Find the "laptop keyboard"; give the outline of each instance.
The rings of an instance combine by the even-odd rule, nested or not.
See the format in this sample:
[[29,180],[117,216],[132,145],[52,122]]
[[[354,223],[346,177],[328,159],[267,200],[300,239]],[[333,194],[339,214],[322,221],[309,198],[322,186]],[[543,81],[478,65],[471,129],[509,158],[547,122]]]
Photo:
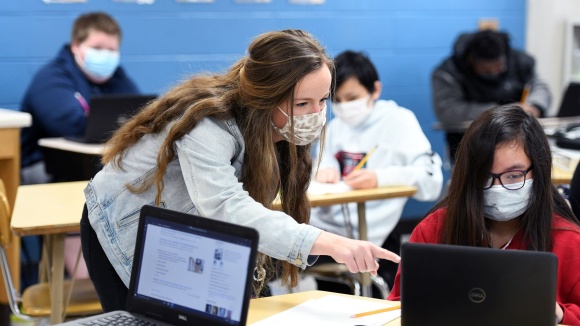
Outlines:
[[154,323],[120,313],[93,320],[80,323],[82,325],[89,325],[93,326],[104,325],[125,325],[146,326],[152,326],[159,325]]

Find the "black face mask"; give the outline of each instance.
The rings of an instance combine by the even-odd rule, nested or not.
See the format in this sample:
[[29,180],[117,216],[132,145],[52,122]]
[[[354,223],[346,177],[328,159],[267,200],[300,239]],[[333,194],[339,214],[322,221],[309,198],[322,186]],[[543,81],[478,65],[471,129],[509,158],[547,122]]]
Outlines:
[[495,84],[497,84],[501,82],[502,78],[502,74],[501,73],[499,74],[477,74],[478,77],[482,80],[488,83]]

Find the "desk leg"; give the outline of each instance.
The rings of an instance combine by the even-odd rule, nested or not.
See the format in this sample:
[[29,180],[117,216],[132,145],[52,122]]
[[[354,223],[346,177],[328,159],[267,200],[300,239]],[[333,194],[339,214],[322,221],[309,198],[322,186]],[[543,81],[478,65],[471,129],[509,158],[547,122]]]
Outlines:
[[62,322],[63,300],[64,263],[63,254],[64,256],[64,244],[65,234],[54,234],[45,236],[45,239],[49,247],[50,253],[50,262],[49,267],[50,281],[51,313],[50,320],[51,324],[57,324]]
[[[367,228],[366,219],[366,213],[365,202],[358,202],[357,205],[358,220],[359,238],[361,240],[368,240]],[[368,297],[372,297],[371,278],[370,273],[359,273],[359,279],[361,284],[361,288],[362,296]]]

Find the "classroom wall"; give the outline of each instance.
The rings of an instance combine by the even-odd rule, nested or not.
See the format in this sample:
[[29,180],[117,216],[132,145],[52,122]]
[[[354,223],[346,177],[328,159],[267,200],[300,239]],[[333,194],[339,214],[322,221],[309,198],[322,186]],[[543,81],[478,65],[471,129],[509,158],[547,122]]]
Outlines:
[[[525,38],[526,0],[405,0],[393,1],[371,0],[329,0],[319,5],[296,5],[287,0],[273,0],[269,3],[241,3],[235,0],[216,0],[212,3],[180,3],[174,0],[156,0],[152,5],[141,5],[110,0],[89,0],[85,3],[67,4],[46,4],[40,0],[5,0],[0,2],[0,68],[0,107],[18,109],[19,103],[27,85],[38,68],[53,57],[63,44],[68,41],[72,22],[81,12],[99,10],[110,12],[123,27],[122,64],[144,92],[162,93],[181,79],[201,71],[220,71],[242,56],[252,37],[263,32],[288,28],[300,28],[310,31],[327,47],[330,54],[334,55],[348,48],[366,51],[377,66],[383,85],[382,98],[392,99],[415,112],[435,151],[444,157],[445,153],[443,133],[432,129],[435,118],[432,110],[430,84],[430,74],[435,65],[448,55],[454,40],[460,32],[474,30],[481,18],[490,17],[499,19],[501,28],[511,33],[513,46],[523,48]],[[404,217],[417,217],[425,213],[432,205],[411,200],[405,209]]]
[[570,21],[580,22],[580,0],[560,0],[556,1],[534,0],[528,0],[527,21],[526,51],[534,56],[537,62],[537,70],[540,76],[546,79],[552,90],[554,97],[553,103],[550,112],[551,116],[557,114],[562,97],[569,81],[568,76],[564,71],[564,56],[568,55],[572,56],[572,52],[566,52],[565,46],[567,38],[571,37],[567,26]]

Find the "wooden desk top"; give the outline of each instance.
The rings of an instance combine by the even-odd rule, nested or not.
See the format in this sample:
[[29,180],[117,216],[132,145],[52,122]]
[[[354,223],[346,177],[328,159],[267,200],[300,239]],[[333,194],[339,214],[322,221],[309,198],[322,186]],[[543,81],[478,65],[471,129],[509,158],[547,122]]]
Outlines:
[[15,204],[11,221],[11,227],[14,233],[20,236],[52,234],[74,232],[78,232],[80,227],[79,225],[85,200],[83,190],[89,181],[80,181],[78,182],[71,182],[35,185],[25,185],[18,188]]
[[554,185],[565,184],[570,184],[573,176],[573,172],[569,172],[565,171],[557,166],[554,165],[552,169],[552,181]]
[[[271,316],[275,314],[291,308],[311,299],[320,298],[330,294],[335,295],[346,296],[352,298],[356,298],[361,300],[385,302],[385,300],[335,293],[320,291],[307,291],[296,293],[288,294],[256,299],[252,299],[250,302],[248,317],[247,321],[249,325]],[[396,326],[400,325],[400,317],[384,325],[391,326]]]
[[[401,197],[408,197],[414,195],[417,189],[412,186],[390,186],[386,187],[367,189],[353,190],[340,193],[326,194],[322,195],[318,194],[309,194],[308,196],[311,207],[327,206],[331,205],[354,202],[358,203],[367,201]],[[276,199],[273,204],[273,209],[281,209],[279,199]]]
[[2,109],[0,107],[0,128],[18,128],[27,127],[32,124],[32,118],[30,114],[25,112],[15,111],[17,110]]
[[[78,232],[83,205],[85,201],[83,190],[89,181],[72,182],[19,186],[11,223],[12,230],[20,236],[74,232]],[[349,202],[362,202],[379,199],[412,196],[416,191],[416,187],[404,186],[386,187],[372,189],[356,190],[342,193],[322,195],[309,195],[312,207],[324,206]],[[280,202],[274,202],[275,209],[280,209]]]
[[95,155],[101,155],[104,148],[104,144],[91,144],[72,141],[71,141],[61,137],[57,138],[43,138],[38,141],[38,144],[43,147],[50,148],[67,151],[84,154]]
[[[329,294],[336,295],[345,296],[362,300],[386,302],[385,300],[335,293],[320,291],[308,291],[296,293],[269,297],[251,300],[249,310],[247,322],[250,325],[254,323],[303,303],[308,300],[320,298]],[[398,318],[384,325],[385,326],[401,326],[401,318]]]

